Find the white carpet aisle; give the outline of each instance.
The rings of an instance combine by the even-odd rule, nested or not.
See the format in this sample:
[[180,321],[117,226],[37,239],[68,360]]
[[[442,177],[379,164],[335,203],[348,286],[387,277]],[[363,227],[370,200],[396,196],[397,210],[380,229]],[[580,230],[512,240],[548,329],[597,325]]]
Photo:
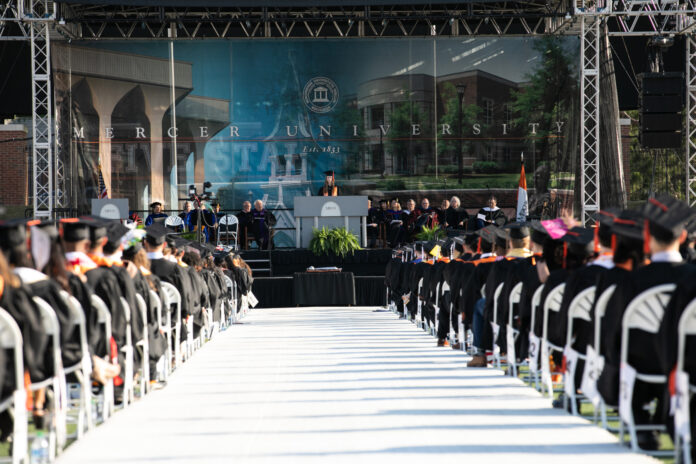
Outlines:
[[550,402],[520,382],[492,369],[465,369],[468,357],[449,348],[437,348],[433,338],[389,312],[375,312],[373,308],[286,308],[253,310],[243,322],[218,335],[172,376],[168,386],[121,412],[68,449],[57,462],[67,463],[295,463],[490,463],[625,463],[656,462],[649,458],[626,452],[610,434],[587,422],[550,407]]

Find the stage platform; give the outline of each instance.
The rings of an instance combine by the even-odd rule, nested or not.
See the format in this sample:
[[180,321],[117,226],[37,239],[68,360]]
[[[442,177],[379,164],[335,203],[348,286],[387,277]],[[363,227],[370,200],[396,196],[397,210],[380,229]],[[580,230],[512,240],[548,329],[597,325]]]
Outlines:
[[168,386],[133,404],[68,448],[57,462],[61,464],[96,463],[357,463],[467,463],[566,464],[607,463],[618,464],[658,462],[618,446],[616,437],[587,421],[554,408],[533,389],[495,369],[471,369],[464,367],[469,358],[461,352],[435,347],[435,339],[390,312],[376,312],[374,308],[344,308],[254,309],[243,322],[218,335],[171,376]]
[[254,279],[252,290],[259,301],[258,308],[285,307],[294,306],[293,273],[304,272],[310,266],[318,267],[335,266],[340,267],[345,272],[352,272],[355,279],[356,305],[361,306],[386,306],[386,296],[384,284],[385,269],[392,253],[392,249],[370,249],[360,250],[342,259],[335,256],[316,256],[308,249],[289,249],[266,251],[252,250],[240,252],[242,258],[248,262],[253,271]]

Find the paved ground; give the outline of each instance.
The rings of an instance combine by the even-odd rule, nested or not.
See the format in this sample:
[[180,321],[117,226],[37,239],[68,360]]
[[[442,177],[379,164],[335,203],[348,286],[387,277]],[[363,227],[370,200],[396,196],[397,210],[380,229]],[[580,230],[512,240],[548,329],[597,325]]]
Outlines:
[[234,462],[267,463],[318,462],[451,463],[618,463],[655,462],[645,457],[629,454],[608,432],[553,408],[533,390],[493,369],[465,369],[467,357],[448,348],[435,348],[435,341],[410,323],[371,308],[286,308],[256,310],[240,325],[233,326],[205,346],[171,378],[168,386],[120,413],[65,451],[59,463],[130,463],[143,462],[176,463]]

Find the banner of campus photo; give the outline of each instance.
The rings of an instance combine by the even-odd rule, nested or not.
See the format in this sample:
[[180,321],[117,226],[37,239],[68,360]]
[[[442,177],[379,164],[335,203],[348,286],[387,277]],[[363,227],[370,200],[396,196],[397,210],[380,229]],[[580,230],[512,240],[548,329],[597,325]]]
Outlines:
[[145,210],[152,201],[161,201],[167,210],[179,210],[191,184],[200,191],[208,180],[223,210],[238,210],[244,200],[261,199],[280,216],[280,223],[291,228],[294,196],[316,194],[324,180],[323,171],[333,169],[342,194],[401,199],[430,197],[432,203],[457,194],[466,208],[479,209],[491,192],[497,194],[501,206],[515,210],[521,159],[523,153],[528,177],[530,215],[539,215],[549,206],[549,194],[571,208],[579,155],[579,86],[577,66],[578,42],[575,37],[315,40],[122,41],[54,45],[52,53],[57,121],[57,153],[71,182],[64,193],[70,206],[88,210],[89,201],[106,192],[110,198],[128,198],[131,210]]

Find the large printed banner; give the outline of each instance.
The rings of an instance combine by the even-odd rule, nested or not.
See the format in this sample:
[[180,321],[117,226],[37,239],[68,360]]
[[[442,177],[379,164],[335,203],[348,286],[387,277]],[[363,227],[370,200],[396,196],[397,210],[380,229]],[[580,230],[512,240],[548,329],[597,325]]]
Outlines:
[[[551,189],[573,191],[579,144],[577,57],[578,39],[551,37],[490,38],[323,40],[136,41],[60,44],[52,50],[59,154],[71,183],[66,193],[72,206],[83,207],[103,193],[112,198],[128,198],[132,210],[143,210],[154,200],[162,201],[167,209],[179,209],[191,183],[200,190],[204,181],[210,181],[223,209],[238,209],[244,200],[264,199],[272,209],[292,209],[294,196],[316,194],[324,179],[323,171],[333,169],[344,194],[365,194],[380,198],[442,197],[457,194],[476,204],[486,191],[517,191],[522,153],[530,176],[530,190],[542,194]],[[464,207],[481,207],[466,199]]]

